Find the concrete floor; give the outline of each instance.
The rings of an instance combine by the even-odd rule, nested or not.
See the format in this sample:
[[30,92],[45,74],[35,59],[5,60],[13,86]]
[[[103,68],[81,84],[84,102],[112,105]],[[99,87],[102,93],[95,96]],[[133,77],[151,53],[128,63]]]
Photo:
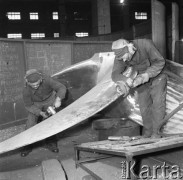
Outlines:
[[[21,157],[20,154],[21,148],[14,151],[0,155],[0,180],[20,180],[20,177],[22,177],[22,180],[28,180],[32,178],[35,180],[39,180],[38,177],[40,173],[39,167],[42,162],[51,159],[58,159],[61,164],[66,174],[68,180],[76,180],[83,179],[86,175],[88,178],[88,174],[80,168],[76,169],[75,167],[74,152],[74,143],[80,143],[93,141],[97,141],[97,135],[96,131],[91,129],[91,123],[85,123],[66,131],[63,133],[57,135],[58,141],[59,153],[54,153],[45,148],[43,142],[35,143],[33,151],[29,155],[25,157]],[[25,171],[21,171],[22,168]],[[21,174],[23,176],[20,176],[20,172]]]
[[[74,152],[74,143],[79,143],[98,140],[97,139],[96,132],[95,132],[88,126],[84,124],[77,128],[77,127],[58,135],[58,141],[59,153],[55,153],[51,152],[47,149],[44,147],[43,142],[36,143],[33,150],[29,155],[25,157],[21,157],[20,154],[20,150],[22,149],[18,149],[14,151],[0,155],[0,180],[3,179],[10,179],[8,176],[5,178],[4,174],[9,174],[4,172],[13,171],[14,171],[22,169],[39,167],[42,161],[43,161],[51,159],[57,159],[60,161],[64,168],[69,180],[75,179],[76,172],[79,171],[75,169]],[[84,171],[82,172],[81,170],[80,174],[87,175]],[[15,177],[11,180],[16,180]],[[79,127],[80,131],[77,131]],[[31,173],[31,168],[30,171]]]
[[[75,169],[75,164],[73,151],[71,147],[67,146],[63,147],[59,142],[60,153],[55,154],[44,148],[38,147],[34,149],[32,153],[26,157],[21,158],[18,150],[12,154],[6,155],[8,156],[1,157],[0,162],[1,171],[0,176],[0,180],[44,180],[42,177],[40,167],[41,162],[46,160],[53,159],[58,159],[60,162],[66,174],[66,180],[94,180],[94,178],[86,172],[80,168]],[[120,157],[113,157],[94,162],[85,164],[86,166],[104,180],[121,180],[122,172],[121,163],[124,159]],[[157,162],[144,158],[142,163],[151,167],[155,164],[157,165]],[[92,157],[88,153],[85,157]],[[65,157],[63,156],[65,153]]]
[[[55,153],[51,152],[43,146],[42,142],[35,144],[35,148],[33,150],[28,156],[24,157],[20,157],[20,149],[4,154],[0,156],[0,180],[42,180],[41,174],[40,167],[41,162],[51,159],[57,159],[61,164],[66,174],[67,180],[92,180],[93,178],[86,172],[80,168],[76,169],[75,165],[74,154],[74,144],[77,143],[89,142],[93,141],[97,141],[98,139],[96,131],[91,129],[91,126],[81,125],[79,132],[76,127],[73,130],[65,132],[64,134],[58,134],[59,142],[58,140],[59,153]],[[88,164],[87,166],[105,180],[120,179],[121,167],[121,158],[112,158]],[[90,157],[94,155],[85,153],[84,156],[87,157]]]
[[[18,150],[11,154],[1,157],[0,162],[1,171],[0,176],[0,180],[42,180],[40,166],[41,162],[46,160],[53,159],[58,159],[60,162],[66,174],[66,180],[95,180],[89,174],[80,168],[76,169],[75,164],[73,150],[71,146],[67,146],[63,147],[59,141],[60,154],[55,154],[44,148],[40,147],[35,148],[27,157],[21,158]],[[122,173],[121,162],[125,159],[118,157],[113,157],[86,164],[86,168],[87,167],[94,172],[100,177],[105,180],[121,180]],[[152,160],[151,163],[148,159],[144,159],[142,163],[147,165],[152,166]],[[88,153],[85,157],[92,157]]]
[[[36,144],[34,149],[28,156],[24,157],[20,157],[20,149],[4,154],[0,155],[0,180],[43,180],[40,176],[40,164],[44,161],[52,159],[57,159],[61,164],[66,174],[66,180],[93,180],[93,178],[86,172],[80,168],[76,169],[75,165],[74,154],[74,144],[76,143],[80,144],[86,142],[97,141],[98,139],[97,132],[91,128],[91,126],[87,124],[82,124],[69,130],[68,130],[61,134],[58,134],[58,145],[60,152],[56,154],[51,152],[47,149],[40,143]],[[86,166],[100,177],[105,180],[121,180],[122,170],[121,163],[124,159],[120,157],[112,157],[114,158],[109,158],[98,161],[91,163],[87,163]],[[148,165],[149,167],[153,167],[153,165],[158,165],[162,163],[154,161],[144,157],[143,158],[142,164]],[[93,156],[93,154],[85,153],[84,156],[89,157]],[[23,169],[23,171],[20,170]]]

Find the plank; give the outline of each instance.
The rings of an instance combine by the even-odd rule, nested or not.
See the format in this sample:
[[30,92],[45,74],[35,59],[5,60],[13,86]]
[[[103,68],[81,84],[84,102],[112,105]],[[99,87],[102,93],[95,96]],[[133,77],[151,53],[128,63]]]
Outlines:
[[42,172],[43,178],[43,180],[66,180],[66,176],[64,170],[63,170],[61,165],[59,161],[55,159],[51,159],[49,160],[43,161],[41,165]]
[[105,152],[105,154],[120,154],[123,156],[125,155],[123,154],[128,154],[137,155],[150,153],[154,152],[161,151],[168,149],[179,147],[183,146],[183,137],[181,136],[176,136],[178,135],[174,136],[161,138],[157,138],[153,139],[149,138],[142,138],[137,140],[131,141],[109,141],[109,140],[93,142],[86,143],[82,143],[82,144],[77,146],[77,147],[82,149],[83,150],[97,152]]

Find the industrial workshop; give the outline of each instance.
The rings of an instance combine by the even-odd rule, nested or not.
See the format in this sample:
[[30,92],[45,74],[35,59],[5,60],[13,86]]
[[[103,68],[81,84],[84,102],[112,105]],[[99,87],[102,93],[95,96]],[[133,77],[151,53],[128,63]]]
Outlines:
[[0,180],[125,180],[130,179],[135,180],[139,179],[158,180],[179,180],[183,178],[183,31],[183,0],[5,0],[0,0]]

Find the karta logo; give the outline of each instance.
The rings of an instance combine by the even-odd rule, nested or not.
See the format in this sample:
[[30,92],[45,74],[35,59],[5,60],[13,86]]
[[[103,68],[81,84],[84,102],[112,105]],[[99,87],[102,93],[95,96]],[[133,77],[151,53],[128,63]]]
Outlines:
[[171,166],[166,164],[166,162],[165,162],[161,165],[154,165],[151,167],[150,167],[147,165],[143,165],[141,166],[139,171],[138,176],[136,174],[134,170],[136,163],[135,161],[131,162],[123,161],[121,163],[121,169],[122,167],[121,174],[121,179],[131,179],[133,175],[134,176],[137,178],[142,179],[178,179],[182,179],[183,177],[183,173],[181,169],[178,165],[173,165]]

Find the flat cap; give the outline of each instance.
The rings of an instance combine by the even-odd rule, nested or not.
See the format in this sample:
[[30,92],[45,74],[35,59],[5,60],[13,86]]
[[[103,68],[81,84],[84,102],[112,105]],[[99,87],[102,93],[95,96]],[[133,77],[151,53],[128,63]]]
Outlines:
[[129,43],[130,42],[124,39],[119,39],[115,41],[112,43],[112,50],[117,49],[123,48],[124,47],[128,45]]
[[25,77],[25,78],[27,81],[27,82],[31,83],[35,83],[39,81],[42,77],[42,75],[38,70],[34,69],[31,69],[27,71]]

